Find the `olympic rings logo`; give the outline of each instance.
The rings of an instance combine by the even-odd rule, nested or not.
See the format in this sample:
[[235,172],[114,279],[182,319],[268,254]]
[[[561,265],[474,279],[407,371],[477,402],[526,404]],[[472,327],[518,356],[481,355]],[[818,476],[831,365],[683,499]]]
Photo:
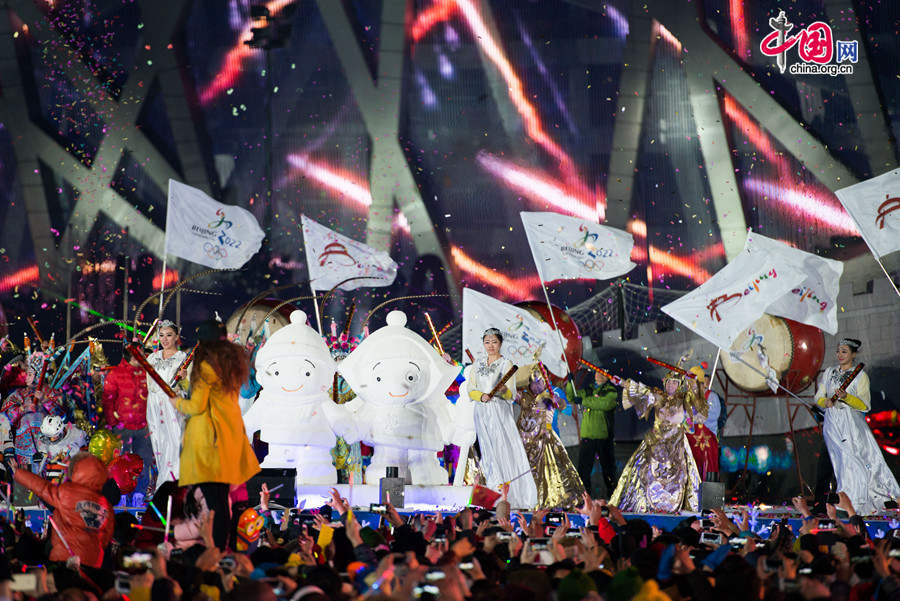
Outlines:
[[204,250],[208,257],[212,259],[225,259],[228,255],[227,251],[224,247],[210,243],[209,241],[204,244]]

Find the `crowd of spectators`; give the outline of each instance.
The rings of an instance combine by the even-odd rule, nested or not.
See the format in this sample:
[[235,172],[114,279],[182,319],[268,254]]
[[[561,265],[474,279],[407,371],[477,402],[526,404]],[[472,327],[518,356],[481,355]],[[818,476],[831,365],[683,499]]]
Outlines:
[[[874,540],[845,495],[822,516],[814,516],[801,498],[793,501],[804,520],[796,533],[785,519],[774,523],[765,538],[751,532],[747,511],[731,520],[722,510],[684,518],[672,531],[662,531],[637,516],[626,519],[613,505],[586,497],[581,512],[587,526],[574,529],[567,514],[539,511],[527,516],[513,511],[502,498],[493,511],[469,507],[453,515],[420,512],[404,516],[388,504],[378,523],[363,524],[336,490],[324,506],[314,510],[287,509],[269,505],[268,490],[261,491],[261,530],[234,522],[228,549],[215,546],[214,514],[192,490],[163,486],[154,498],[154,506],[166,507],[173,498],[170,537],[166,542],[161,517],[149,511],[138,517],[126,511],[114,514],[111,532],[99,532],[82,516],[76,488],[40,489],[39,496],[53,507],[53,523],[41,535],[28,528],[22,510],[0,522],[4,554],[0,568],[0,601],[26,599],[53,601],[121,600],[150,601],[402,600],[415,599],[499,601],[666,600],[900,600],[900,536],[891,531]],[[73,470],[94,469],[90,456],[73,461]],[[106,506],[92,497],[80,500],[94,506]],[[236,506],[234,515],[241,516],[245,509]]]

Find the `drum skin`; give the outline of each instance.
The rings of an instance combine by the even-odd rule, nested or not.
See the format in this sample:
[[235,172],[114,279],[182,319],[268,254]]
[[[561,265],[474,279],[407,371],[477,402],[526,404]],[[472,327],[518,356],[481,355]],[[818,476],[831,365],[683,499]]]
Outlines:
[[[566,312],[558,307],[553,306],[553,312],[566,345],[564,349],[568,366],[571,373],[575,373],[579,366],[579,362],[582,357],[582,343],[580,333],[576,324]],[[553,324],[547,304],[539,301],[523,301],[515,305],[525,309],[530,313],[549,324],[552,329]],[[561,381],[565,378],[554,378],[555,381]]]
[[[763,372],[756,351],[761,344],[765,349],[770,367],[774,369],[782,386],[794,393],[799,393],[813,384],[824,360],[825,348],[824,335],[820,329],[788,319],[765,314],[736,338],[731,350],[741,352],[741,359]],[[772,394],[764,377],[739,361],[733,360],[724,352],[721,356],[724,370],[730,379],[744,391]]]
[[[258,301],[244,312],[246,305],[241,306],[226,320],[226,329],[230,335],[237,333],[241,342],[245,342],[251,330],[262,331],[264,317],[277,306],[283,302],[282,300],[266,298]],[[287,303],[272,314],[269,318],[269,331],[270,335],[290,323],[290,313],[297,308],[291,303]],[[239,327],[236,321],[243,311],[244,313]]]

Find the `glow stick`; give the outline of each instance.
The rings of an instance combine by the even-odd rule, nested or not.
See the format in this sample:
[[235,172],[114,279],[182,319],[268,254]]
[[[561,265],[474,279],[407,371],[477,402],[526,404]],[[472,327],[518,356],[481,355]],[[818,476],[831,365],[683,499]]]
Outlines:
[[164,543],[168,542],[169,533],[170,529],[170,521],[172,505],[172,497],[170,496],[168,497],[164,536]]
[[70,555],[71,556],[75,556],[71,549],[71,548],[53,518],[53,516],[48,516],[48,520],[53,528],[55,529],[58,536],[60,540]]
[[152,501],[149,501],[149,506],[151,507],[158,517],[163,525],[163,526],[167,526],[167,521]]

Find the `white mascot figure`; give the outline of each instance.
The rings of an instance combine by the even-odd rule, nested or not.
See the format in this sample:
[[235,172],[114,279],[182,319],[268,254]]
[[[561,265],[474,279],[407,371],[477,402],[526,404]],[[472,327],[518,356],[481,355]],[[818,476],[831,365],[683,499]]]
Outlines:
[[329,392],[336,370],[336,366],[322,337],[306,323],[307,317],[303,311],[297,310],[290,314],[290,323],[274,333],[257,352],[255,360],[256,378],[262,388],[257,399],[243,416],[246,432],[251,441],[255,431],[260,431],[260,439],[269,444],[269,452],[262,464],[261,468],[295,468],[297,472],[296,484],[336,484],[337,476],[330,452],[337,440],[331,419],[349,418],[349,412],[332,402]]
[[362,441],[375,448],[367,471],[366,483],[373,484],[385,475],[387,467],[396,466],[407,483],[418,485],[447,485],[448,474],[441,466],[436,455],[452,437],[454,428],[450,414],[451,404],[444,393],[457,376],[459,369],[447,363],[425,339],[405,327],[408,318],[402,311],[392,311],[386,316],[387,325],[369,335],[339,365],[339,372],[358,397],[344,406],[351,406],[354,412],[354,421],[341,434],[349,442]]

